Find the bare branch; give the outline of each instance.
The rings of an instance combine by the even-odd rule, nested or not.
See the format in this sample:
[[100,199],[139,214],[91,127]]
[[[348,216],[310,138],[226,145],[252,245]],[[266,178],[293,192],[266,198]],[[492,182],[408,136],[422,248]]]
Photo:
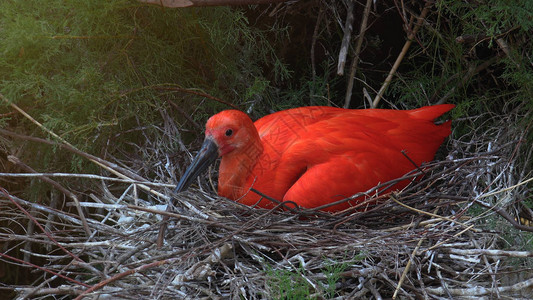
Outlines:
[[246,5],[269,4],[289,1],[287,0],[138,0],[141,2],[148,4],[172,8],[177,8],[207,6],[233,6]]

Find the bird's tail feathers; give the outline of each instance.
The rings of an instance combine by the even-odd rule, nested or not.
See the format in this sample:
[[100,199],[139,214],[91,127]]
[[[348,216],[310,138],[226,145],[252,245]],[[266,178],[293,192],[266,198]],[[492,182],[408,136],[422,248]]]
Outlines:
[[453,104],[440,104],[442,105],[427,106],[416,109],[410,111],[410,115],[415,118],[419,119],[430,120],[434,120],[455,107],[455,105]]

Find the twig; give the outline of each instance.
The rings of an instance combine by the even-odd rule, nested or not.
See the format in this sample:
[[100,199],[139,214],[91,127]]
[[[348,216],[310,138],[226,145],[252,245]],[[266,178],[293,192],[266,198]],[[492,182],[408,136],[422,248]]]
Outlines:
[[[446,238],[445,240],[438,243],[422,251],[420,254],[437,248],[449,241],[452,238]],[[472,230],[474,226],[475,225],[471,225],[471,226],[465,228],[459,232],[453,235],[454,239],[455,238],[470,230],[474,231],[475,233],[476,229]]]
[[[410,223],[408,224],[407,224],[390,228],[384,229],[381,231],[387,232],[398,231],[407,229],[413,227],[413,225],[414,224]],[[431,219],[422,221],[418,223],[419,226],[423,226],[438,222],[440,222],[443,220],[440,218],[434,218],[436,219]]]
[[[28,251],[24,253],[24,261],[29,262],[30,260],[30,255],[29,251],[31,251],[31,242],[29,241],[28,240],[25,244],[23,249],[21,249],[21,251],[23,250]],[[26,233],[28,236],[32,236],[34,233],[35,222],[28,222],[27,226]],[[31,207],[30,210],[29,214],[32,215],[33,218],[36,213],[36,212],[35,208]]]
[[55,177],[80,178],[89,179],[100,180],[133,184],[143,184],[149,186],[161,187],[172,188],[176,186],[173,184],[160,183],[147,181],[139,181],[131,179],[122,179],[114,177],[103,176],[94,174],[66,173],[60,173],[62,172],[54,173],[39,173],[0,173],[0,177]]
[[215,274],[212,268],[212,264],[217,264],[221,262],[221,260],[231,256],[233,248],[231,244],[227,243],[214,250],[213,253],[203,260],[194,264],[187,270],[182,274],[178,274],[172,282],[177,285],[182,285],[185,281],[200,280],[205,279],[206,276]]
[[446,249],[445,247],[445,251],[454,254],[467,256],[470,255],[479,255],[498,256],[511,257],[524,258],[533,257],[533,252],[529,251],[513,251],[509,250],[489,249],[462,249],[452,248]]
[[319,31],[319,26],[322,19],[324,13],[324,9],[322,5],[320,8],[315,25],[314,32],[313,30],[313,35],[311,47],[311,56],[312,76],[314,82],[316,79],[316,70],[315,55],[315,51],[316,43],[318,39]]
[[496,212],[498,214],[509,222],[516,228],[524,231],[533,232],[533,227],[525,225],[523,225],[519,223],[503,209],[499,207],[491,205],[485,202],[478,199],[474,201],[476,202],[475,203],[479,204],[484,207]]
[[1,99],[28,119],[33,123],[46,132],[55,138],[59,141],[71,147],[75,148],[74,146],[69,143],[61,137],[56,134],[55,133],[44,126],[30,115],[28,114],[14,103],[12,102],[8,99],[1,93],[0,94],[0,99]]
[[344,34],[339,55],[337,70],[337,75],[342,76],[344,73],[344,67],[346,62],[346,58],[348,50],[350,43],[351,35],[353,30],[354,14],[353,9],[354,11],[354,5],[353,0],[346,0],[347,4],[347,8],[346,9],[347,13],[344,28],[343,27]]
[[137,0],[140,2],[153,5],[172,8],[179,8],[201,6],[222,6],[245,5],[268,4],[272,3],[285,2],[289,0]]
[[181,259],[182,258],[173,258],[160,261],[156,261],[152,263],[141,266],[118,274],[108,279],[104,280],[82,292],[79,296],[74,299],[76,300],[80,300],[86,295],[92,292],[100,289],[112,282],[114,282],[124,277],[152,268],[166,264],[171,264]]
[[66,249],[58,242],[56,240],[50,233],[46,231],[34,217],[30,214],[19,204],[12,197],[4,188],[0,187],[0,192],[12,202],[19,209],[33,222],[37,225],[42,232],[52,241],[63,251],[74,259],[78,261],[83,262],[83,260]]
[[[59,146],[88,159],[119,177],[128,181],[137,180],[140,182],[146,182],[147,180],[136,174],[113,163],[79,150],[66,144],[59,144]],[[0,134],[3,134],[32,141],[53,145],[57,144],[48,140],[23,135],[15,133],[2,129],[0,129]],[[154,190],[144,184],[139,183],[138,186],[144,190],[149,192],[163,199],[171,199],[164,194]],[[191,210],[206,219],[209,217],[185,201],[179,201]]]
[[364,11],[363,18],[361,22],[359,34],[356,44],[355,50],[350,69],[350,74],[348,80],[348,85],[346,91],[344,108],[349,108],[350,103],[351,99],[353,86],[354,82],[354,78],[356,73],[363,42],[364,38],[367,28],[368,17],[369,17],[372,0],[367,0]]
[[[395,195],[391,194],[390,197],[393,201],[402,206],[408,209],[416,212],[421,214],[428,215],[435,218],[439,218],[442,220],[444,220],[458,224],[468,229],[472,228],[473,225],[467,226],[467,225],[463,223],[448,217],[442,216],[429,212],[420,210],[413,207],[407,205],[399,201],[398,200]],[[475,228],[474,231],[476,231]]]
[[[59,198],[59,193],[57,190],[51,189],[50,194],[50,199],[49,206],[51,209],[55,209],[57,207]],[[46,231],[51,232],[52,230],[52,223],[54,220],[55,215],[50,213],[48,214],[47,215],[47,219],[44,227]],[[45,245],[46,249],[50,252],[52,249],[52,245]],[[33,206],[32,209],[36,209]]]
[[432,5],[432,1],[427,1],[420,15],[416,24],[413,29],[408,35],[407,40],[404,45],[400,53],[395,62],[388,75],[373,101],[372,107],[375,108],[377,107],[385,91],[390,84],[395,73],[407,52],[418,31],[422,25],[426,16],[429,12],[429,9]]
[[[239,107],[233,104],[228,102],[221,99],[205,93],[197,91],[192,89],[182,88],[178,86],[169,84],[165,84],[163,85],[157,85],[149,86],[138,89],[136,90],[140,90],[147,89],[151,88],[159,90],[165,90],[174,91],[200,96],[208,99],[213,100],[231,107],[234,109],[239,109]],[[121,96],[125,96],[125,93],[122,93]],[[130,92],[132,91],[127,91]]]
[[529,182],[533,182],[533,177],[528,179],[527,179],[520,182],[514,185],[495,191],[489,193],[483,194],[476,198],[476,200],[477,200],[489,197],[505,192],[511,191],[517,188],[518,187],[523,186],[529,183]]
[[[82,209],[79,204],[79,201],[76,195],[62,186],[62,185],[46,176],[41,176],[40,179],[45,182],[49,183],[64,194],[71,198],[74,203],[83,226],[87,236],[91,236],[92,234]],[[9,161],[27,171],[33,173],[38,173],[34,169],[20,161],[18,158],[12,155],[9,155],[8,158]]]
[[497,55],[475,67],[470,67],[464,74],[460,81],[446,93],[443,97],[436,101],[437,93],[436,91],[430,99],[430,103],[443,104],[454,94],[456,90],[460,88],[470,80],[474,75],[487,68],[491,65],[498,61],[499,57]]
[[403,271],[399,281],[392,297],[392,299],[396,299],[397,295],[400,290],[402,285],[411,266],[413,260],[416,254],[422,243],[425,239],[425,237],[422,237],[419,241],[417,245],[412,252],[409,259],[407,264]]
[[46,296],[55,295],[78,295],[83,291],[74,287],[64,286],[54,288],[42,288],[36,291],[34,287],[29,288],[17,287],[14,290],[17,292],[22,293],[18,299],[29,299],[30,295],[33,296],[38,296],[42,295]]
[[501,293],[508,292],[517,292],[525,289],[529,287],[533,286],[533,278],[517,283],[513,285],[494,288],[488,288],[481,286],[474,287],[462,289],[458,288],[448,288],[446,292],[442,287],[436,288],[427,288],[427,292],[436,295],[445,295],[447,291],[451,296],[478,296],[490,294],[496,291],[496,290]]
[[69,277],[45,268],[34,264],[30,262],[28,262],[6,254],[1,252],[0,253],[0,257],[3,257],[16,262],[36,268],[40,270],[54,275],[62,278],[66,280],[85,287],[90,288],[91,286],[76,280]]

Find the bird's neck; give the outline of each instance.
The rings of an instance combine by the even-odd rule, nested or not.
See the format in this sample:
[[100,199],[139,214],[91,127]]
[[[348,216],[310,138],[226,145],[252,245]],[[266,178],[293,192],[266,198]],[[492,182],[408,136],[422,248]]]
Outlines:
[[219,170],[219,182],[218,191],[220,196],[236,200],[248,192],[249,187],[245,185],[250,177],[253,176],[253,170],[259,159],[259,158],[263,151],[263,147],[258,136],[257,139],[252,140],[246,147],[243,147],[241,151],[229,153],[222,157]]

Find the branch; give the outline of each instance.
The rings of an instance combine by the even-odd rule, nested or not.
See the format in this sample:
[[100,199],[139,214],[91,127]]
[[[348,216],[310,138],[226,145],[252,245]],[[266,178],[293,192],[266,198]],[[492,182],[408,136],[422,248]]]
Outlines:
[[515,285],[493,288],[486,288],[481,286],[462,289],[458,288],[451,288],[445,289],[441,287],[437,288],[433,288],[427,287],[427,292],[436,295],[441,295],[462,296],[478,296],[490,294],[496,291],[501,292],[516,292],[532,286],[533,286],[533,278],[528,279],[528,280],[514,284]]
[[354,1],[348,0],[347,10],[347,14],[344,29],[343,27],[344,34],[341,47],[339,54],[339,57],[337,69],[337,75],[342,76],[344,73],[344,67],[346,62],[346,58],[350,42],[351,36],[353,29],[354,15],[353,11],[354,7],[353,2]]
[[4,253],[0,252],[0,257],[8,259],[19,263],[25,265],[27,265],[40,270],[61,278],[74,283],[77,285],[83,286],[88,288],[92,287],[91,286],[59,273],[55,272],[51,270],[34,264],[17,258]]
[[474,255],[482,255],[497,256],[514,257],[525,258],[529,257],[533,257],[533,251],[513,251],[493,249],[458,249],[452,248],[447,251],[453,254],[461,255],[465,256]]
[[429,11],[430,6],[431,8],[432,2],[428,1],[424,7],[412,31],[408,36],[407,40],[404,45],[401,51],[383,84],[375,98],[372,107],[376,108],[384,93],[387,88],[390,84],[394,75],[403,59],[416,35]]
[[[58,190],[70,198],[71,198],[74,203],[81,221],[82,221],[83,227],[88,237],[92,236],[92,233],[89,227],[83,211],[79,205],[79,201],[76,195],[62,186],[62,185],[46,176],[39,176],[42,181],[50,184]],[[8,155],[8,161],[28,172],[33,173],[39,173],[18,159],[18,158],[12,155]]]
[[[130,181],[130,180],[142,182],[146,182],[147,180],[140,176],[130,171],[115,164],[77,149],[77,148],[62,143],[58,144],[54,142],[36,137],[27,136],[15,133],[0,128],[0,134],[37,142],[53,145],[57,145],[69,151],[86,158],[92,162],[109,171],[120,178]],[[158,197],[165,199],[169,199],[169,197],[164,194],[154,190],[150,187],[144,184],[137,184],[137,186],[150,193]],[[188,202],[180,200],[185,206],[207,220],[209,217],[194,207]]]
[[138,0],[141,2],[148,4],[172,8],[196,7],[207,6],[232,6],[245,5],[268,4],[276,3],[285,2],[289,0]]
[[[56,245],[63,251],[68,255],[74,259],[79,262],[84,262],[83,260],[62,246],[49,232],[45,230],[35,218],[18,203],[13,198],[9,193],[8,191],[1,187],[0,188],[0,193],[4,195],[7,198],[21,211],[33,222],[37,225],[42,232]],[[87,223],[83,223],[84,225]]]
[[346,91],[344,108],[349,108],[350,101],[352,94],[354,79],[356,73],[360,55],[365,33],[367,28],[368,17],[370,13],[370,8],[373,0],[367,0],[364,11],[363,19],[361,22],[360,31],[356,45],[355,52],[350,70],[350,76],[348,79],[348,86]]

